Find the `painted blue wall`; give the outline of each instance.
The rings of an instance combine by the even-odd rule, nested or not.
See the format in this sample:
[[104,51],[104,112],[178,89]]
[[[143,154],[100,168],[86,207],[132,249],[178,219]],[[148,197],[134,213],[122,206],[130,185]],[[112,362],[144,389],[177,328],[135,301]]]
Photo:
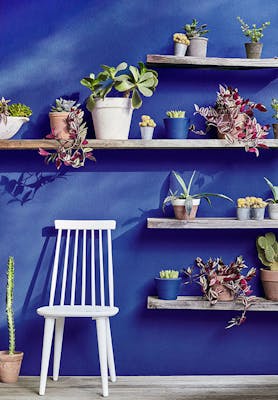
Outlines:
[[[118,227],[114,237],[116,280],[116,299],[121,312],[112,322],[118,375],[223,374],[278,374],[276,344],[278,332],[277,313],[250,313],[245,325],[228,331],[223,328],[234,312],[171,311],[151,311],[146,309],[146,296],[154,293],[153,278],[163,266],[180,268],[191,265],[196,257],[222,256],[228,262],[241,253],[248,265],[260,268],[255,249],[255,238],[261,231],[191,231],[155,231],[146,229],[146,217],[162,216],[161,203],[168,190],[169,174],[172,169],[185,172],[186,177],[195,169],[200,173],[194,189],[223,192],[234,198],[251,194],[265,196],[269,194],[263,180],[264,175],[278,183],[277,151],[264,151],[258,158],[241,150],[98,151],[96,164],[91,163],[79,170],[63,168],[58,175],[54,166],[46,166],[35,151],[2,151],[0,167],[1,242],[0,299],[0,348],[8,347],[4,306],[5,264],[9,255],[15,255],[16,267],[15,311],[17,331],[17,348],[26,352],[21,374],[34,375],[39,373],[43,320],[35,314],[36,307],[46,303],[49,274],[54,238],[47,238],[45,228],[51,226],[56,218],[105,219],[116,218]],[[171,35],[194,17],[210,26],[208,56],[244,57],[244,39],[235,16],[240,15],[249,22],[272,21],[264,36],[264,57],[277,56],[278,20],[276,0],[267,0],[262,8],[261,0],[187,0],[147,0],[139,2],[123,0],[81,1],[46,1],[1,1],[0,95],[30,105],[33,110],[32,121],[17,134],[16,138],[40,138],[49,132],[48,111],[55,98],[62,96],[75,96],[84,104],[88,91],[78,81],[90,72],[98,70],[100,64],[114,65],[124,60],[132,64],[145,60],[147,53],[172,54]],[[156,136],[163,136],[162,120],[167,109],[186,109],[192,119],[194,102],[201,105],[213,103],[219,82],[237,86],[243,95],[270,106],[271,97],[277,96],[278,83],[276,70],[244,71],[212,71],[159,69],[159,86],[155,95],[145,100],[141,110],[134,112],[131,133],[131,138],[139,138],[138,123],[142,114],[151,114],[158,123]],[[69,321],[66,331],[61,374],[84,375],[99,374],[94,326],[87,321]],[[202,202],[198,216],[233,216],[233,205],[216,199],[212,209]],[[259,117],[259,122],[271,122],[271,111]],[[182,289],[185,294],[199,293],[196,287]],[[257,278],[254,287],[255,294],[263,294]]]

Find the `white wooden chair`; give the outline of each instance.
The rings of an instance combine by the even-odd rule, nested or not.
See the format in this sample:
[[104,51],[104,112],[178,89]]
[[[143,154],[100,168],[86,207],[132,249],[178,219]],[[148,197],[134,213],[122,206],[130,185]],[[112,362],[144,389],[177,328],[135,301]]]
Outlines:
[[[49,305],[37,309],[37,313],[45,318],[39,394],[44,396],[45,392],[53,335],[55,330],[54,347],[53,380],[58,381],[62,346],[65,317],[88,317],[96,321],[97,336],[103,397],[108,396],[108,367],[112,383],[116,381],[116,377],[109,318],[117,314],[119,310],[114,304],[113,268],[111,230],[115,230],[116,222],[112,220],[90,220],[86,221],[76,220],[55,220],[55,227],[58,231],[52,276]],[[103,238],[103,231],[106,231],[107,243]],[[80,285],[81,293],[79,294],[77,289]],[[104,258],[104,253],[108,256]]]

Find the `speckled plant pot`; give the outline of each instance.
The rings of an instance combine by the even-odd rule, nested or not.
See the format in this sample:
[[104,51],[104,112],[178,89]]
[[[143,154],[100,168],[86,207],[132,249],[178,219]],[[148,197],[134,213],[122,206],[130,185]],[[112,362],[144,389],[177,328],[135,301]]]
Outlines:
[[278,123],[274,123],[272,124],[274,137],[276,139],[278,139]]
[[237,219],[240,220],[249,220],[251,218],[250,207],[238,207],[237,210]]
[[263,44],[261,43],[245,43],[246,57],[249,59],[260,59],[261,57],[262,50]]
[[268,206],[268,210],[269,218],[271,219],[278,220],[278,203],[272,203],[274,204],[269,204]]
[[263,220],[265,215],[265,209],[264,207],[262,208],[251,208],[251,218],[255,220]]
[[185,56],[188,46],[182,43],[174,43],[174,55],[177,56]]

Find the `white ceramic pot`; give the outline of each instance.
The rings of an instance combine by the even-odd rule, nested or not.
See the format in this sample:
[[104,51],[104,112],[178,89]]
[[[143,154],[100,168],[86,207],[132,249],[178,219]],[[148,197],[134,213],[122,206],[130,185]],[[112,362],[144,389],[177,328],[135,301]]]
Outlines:
[[278,203],[272,203],[274,204],[269,204],[268,207],[268,211],[270,219],[278,220]]
[[133,110],[130,98],[106,98],[97,100],[95,105],[92,111],[92,115],[96,138],[97,139],[113,140],[114,139],[123,140],[127,140],[128,138]]
[[185,56],[187,49],[188,46],[182,43],[174,43],[174,55],[179,56]]
[[151,140],[153,136],[154,128],[154,127],[147,126],[145,127],[140,127],[141,134],[141,138],[144,140]]
[[190,45],[188,46],[186,55],[188,56],[204,58],[206,57],[208,39],[203,37],[194,37],[190,39]]
[[24,123],[28,122],[30,118],[24,117],[18,117],[8,116],[7,119],[7,124],[5,124],[3,120],[1,120],[0,125],[0,139],[9,139],[15,135]]

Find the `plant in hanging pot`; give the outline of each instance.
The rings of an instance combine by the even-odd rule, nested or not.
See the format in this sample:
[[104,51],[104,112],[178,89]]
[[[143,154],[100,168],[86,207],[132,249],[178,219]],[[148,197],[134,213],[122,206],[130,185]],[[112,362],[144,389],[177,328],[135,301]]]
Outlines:
[[[92,114],[93,122],[95,131],[96,139],[119,139],[124,140],[128,139],[133,109],[137,109],[141,107],[142,103],[141,95],[148,97],[152,96],[158,83],[158,75],[156,71],[147,68],[145,64],[140,62],[137,67],[133,66],[129,66],[124,62],[115,67],[102,65],[103,70],[97,76],[93,73],[81,80],[81,84],[87,87],[92,92],[87,101],[87,108]],[[123,97],[107,97],[108,94],[114,94],[123,93]]]
[[[277,122],[278,120],[278,99],[274,98],[272,100],[271,106],[274,111],[273,119],[274,118]],[[278,122],[272,124],[274,136],[275,139],[278,139]]]
[[261,279],[263,286],[266,298],[274,301],[278,301],[278,243],[275,235],[272,231],[263,236],[259,236],[256,241],[256,245],[258,254],[258,257],[261,262],[268,269],[261,268],[260,273]]
[[205,24],[199,25],[199,22],[195,19],[193,19],[191,24],[186,24],[184,27],[187,36],[190,41],[190,45],[188,46],[186,55],[188,56],[205,58],[207,53],[207,47],[208,39],[202,36],[209,32],[206,28],[207,28],[207,24]]
[[173,35],[174,49],[174,55],[177,56],[185,56],[188,46],[190,45],[190,41],[185,34],[181,33],[176,33]]
[[185,116],[187,112],[183,111],[174,110],[172,111],[168,111],[166,112],[167,118],[164,118],[164,122],[165,128],[167,135],[168,138],[173,139],[183,139],[187,138],[188,133],[189,129],[190,119]]
[[159,278],[155,278],[155,282],[158,296],[159,299],[168,300],[176,300],[181,282],[181,278],[179,276],[179,271],[173,270],[163,270],[159,272],[160,277]]
[[222,194],[212,193],[200,193],[192,195],[190,194],[192,185],[196,171],[193,172],[190,178],[188,187],[182,177],[177,173],[173,170],[173,174],[182,189],[182,191],[178,196],[177,191],[173,192],[170,188],[169,192],[170,194],[165,198],[163,202],[163,211],[168,203],[171,203],[173,207],[176,219],[183,220],[191,220],[195,218],[200,203],[200,199],[204,198],[208,202],[209,206],[211,203],[210,197],[216,197],[224,199],[233,202],[233,200],[227,196]]
[[240,255],[232,262],[226,265],[221,258],[212,259],[211,257],[206,263],[199,257],[197,257],[195,266],[182,270],[186,278],[189,278],[190,282],[198,282],[201,286],[204,297],[213,305],[220,301],[234,301],[243,304],[243,310],[241,316],[234,318],[228,322],[227,328],[241,325],[246,319],[246,313],[248,309],[255,301],[255,297],[249,295],[252,293],[249,282],[256,274],[256,269],[252,268],[244,275],[243,270],[248,268]]
[[14,258],[10,256],[8,260],[7,271],[6,300],[6,312],[8,325],[9,339],[9,351],[0,351],[0,381],[6,383],[12,383],[17,382],[23,357],[23,352],[16,352],[14,315],[13,306],[14,282]]
[[243,34],[250,40],[250,43],[245,43],[246,56],[250,59],[257,59],[261,58],[262,49],[263,45],[264,44],[260,43],[260,39],[264,36],[263,31],[266,27],[270,25],[270,21],[263,23],[261,27],[257,27],[257,25],[256,24],[252,24],[251,28],[247,23],[244,22],[242,18],[238,16],[237,19],[241,25],[241,29]]
[[270,180],[265,177],[264,178],[265,180],[273,194],[273,198],[270,198],[266,200],[268,203],[268,211],[270,219],[278,220],[278,186],[273,185]]
[[67,119],[70,112],[77,110],[80,106],[80,104],[76,104],[76,101],[72,100],[67,100],[61,97],[55,100],[55,106],[52,106],[49,114],[50,124],[52,134],[55,134],[56,139],[69,139],[70,134],[69,131],[69,125]]
[[150,116],[146,115],[142,115],[141,118],[141,122],[139,123],[141,135],[141,138],[144,140],[151,140],[153,136],[154,128],[156,127],[156,123],[155,122]]
[[32,114],[32,110],[24,104],[18,103],[9,104],[11,100],[6,100],[3,96],[0,101],[0,139],[9,139],[15,135],[24,123],[28,122],[29,118]]

